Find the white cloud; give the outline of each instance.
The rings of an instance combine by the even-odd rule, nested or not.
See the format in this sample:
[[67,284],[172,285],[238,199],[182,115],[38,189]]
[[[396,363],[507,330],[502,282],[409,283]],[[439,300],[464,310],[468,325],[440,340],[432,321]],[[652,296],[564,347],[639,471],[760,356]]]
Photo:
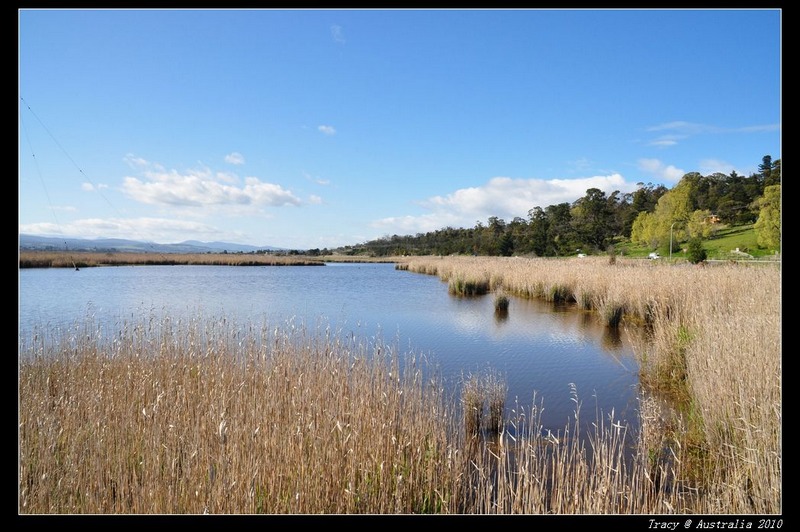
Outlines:
[[706,124],[696,123],[685,121],[674,121],[648,127],[646,131],[674,131],[682,135],[691,135],[709,133],[748,133],[755,132],[776,131],[780,129],[780,124],[766,124],[729,128]]
[[699,165],[701,174],[706,175],[717,173],[722,173],[728,175],[735,169],[730,163],[713,159],[704,159],[706,160],[701,160]]
[[568,166],[575,170],[580,172],[584,172],[588,170],[588,169],[592,167],[593,162],[585,157],[580,157],[582,158],[567,162]]
[[149,166],[148,162],[143,158],[137,157],[132,154],[126,154],[123,159],[130,167],[135,168],[143,168]]
[[673,121],[649,127],[648,126],[647,131],[675,131],[682,135],[688,135],[718,131],[718,127],[684,121]]
[[419,202],[421,206],[433,212],[417,216],[407,216],[383,218],[372,223],[374,227],[402,234],[431,231],[449,226],[458,227],[472,227],[479,221],[484,222],[493,215],[510,222],[515,216],[526,219],[530,210],[538,206],[543,208],[560,203],[571,203],[584,195],[589,188],[597,188],[609,194],[615,191],[628,192],[635,190],[637,185],[627,182],[619,173],[609,175],[572,179],[514,179],[507,177],[495,177],[482,186],[459,189],[444,196],[435,196]]
[[316,195],[310,195],[308,199],[308,203],[318,205],[323,203],[323,201],[321,197]]
[[237,152],[233,152],[225,156],[225,161],[231,164],[236,165],[241,165],[245,163],[243,155]]
[[326,135],[333,135],[337,132],[333,126],[325,125],[321,125],[317,127],[319,131]]
[[660,179],[669,182],[676,182],[680,180],[686,172],[672,165],[666,165],[657,159],[644,159],[644,158],[637,161],[639,169]]
[[226,236],[223,232],[212,226],[202,223],[190,221],[162,218],[150,218],[123,219],[119,218],[102,219],[96,218],[76,220],[65,224],[39,223],[29,224],[20,224],[19,229],[20,233],[39,235],[65,235],[78,238],[126,238],[163,243],[170,243],[182,241],[191,238],[207,241],[221,239]]
[[780,124],[766,124],[766,125],[744,126],[746,127],[737,128],[732,131],[744,133],[755,132],[763,132],[776,131],[780,130]]
[[651,146],[662,147],[667,147],[676,145],[677,141],[675,137],[668,138],[664,137],[664,138],[657,139],[647,144]]
[[494,177],[486,184],[479,187],[472,187],[458,190],[445,196],[435,196],[421,203],[431,208],[443,208],[454,209],[465,214],[483,217],[495,216],[510,218],[517,216],[527,216],[527,211],[536,206],[544,207],[563,202],[571,202],[584,195],[588,188],[598,188],[607,192],[611,192],[625,185],[624,179],[618,174],[607,176],[597,176],[585,178],[540,180],[536,179],[514,179],[506,177]]
[[345,40],[342,27],[334,24],[330,29],[333,40],[338,43],[344,43]]
[[330,180],[320,178],[316,178],[307,172],[302,172],[304,177],[308,180],[313,182],[319,185],[326,186],[330,184]]
[[99,192],[104,189],[108,188],[108,185],[101,183],[96,185],[88,181],[84,181],[81,185],[81,189],[85,192]]
[[217,172],[214,177],[217,181],[234,184],[241,182],[239,178],[236,174],[227,172]]
[[205,168],[190,170],[182,173],[175,170],[167,172],[155,165],[148,166],[146,162],[140,159],[132,159],[140,169],[144,169],[142,178],[128,176],[123,179],[122,191],[131,198],[141,203],[154,205],[184,207],[248,208],[255,209],[268,206],[298,205],[302,202],[289,190],[285,189],[279,185],[262,181],[256,177],[246,177],[243,186],[237,186],[238,180],[232,173],[214,173]]
[[656,139],[648,143],[648,145],[660,147],[667,147],[676,145],[679,141],[696,135],[707,134],[755,133],[762,132],[775,131],[780,129],[780,124],[771,124],[747,126],[728,128],[712,125],[682,121],[673,121],[647,127],[645,131],[654,132],[672,132],[669,134],[662,135]]
[[[374,221],[369,226],[396,234],[404,235],[422,233],[433,231],[447,227],[459,227],[464,226],[463,220],[454,213],[441,212],[440,213],[428,214],[417,216],[408,215],[399,217],[389,217]],[[471,226],[475,225],[474,219],[471,223],[465,224]]]

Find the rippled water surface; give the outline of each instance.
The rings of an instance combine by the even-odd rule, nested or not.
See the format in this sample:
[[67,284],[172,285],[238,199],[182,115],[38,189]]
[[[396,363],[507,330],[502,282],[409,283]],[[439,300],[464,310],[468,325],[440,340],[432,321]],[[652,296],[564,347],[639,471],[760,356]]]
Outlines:
[[19,271],[19,323],[21,340],[37,328],[67,327],[89,318],[108,327],[150,315],[195,318],[227,318],[233,321],[279,326],[290,321],[314,326],[327,325],[338,332],[366,338],[379,338],[403,352],[422,354],[439,369],[446,383],[456,387],[462,376],[492,370],[503,376],[508,384],[507,407],[518,403],[528,409],[534,396],[544,405],[543,423],[557,431],[573,417],[575,404],[570,395],[571,385],[576,388],[584,417],[614,411],[615,419],[635,424],[638,367],[625,331],[615,333],[599,323],[594,315],[537,301],[512,298],[507,317],[496,316],[493,295],[467,298],[452,296],[438,277],[396,270],[393,264],[351,264],[331,263],[324,266],[276,266],[254,267],[212,266],[127,266],[72,269],[24,269]]

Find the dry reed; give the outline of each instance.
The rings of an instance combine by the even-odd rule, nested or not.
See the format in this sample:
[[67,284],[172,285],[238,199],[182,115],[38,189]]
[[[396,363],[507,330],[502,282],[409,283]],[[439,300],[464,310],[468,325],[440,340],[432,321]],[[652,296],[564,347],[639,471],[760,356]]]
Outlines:
[[[639,348],[643,376],[661,373],[675,377],[670,388],[685,387],[674,413],[657,393],[642,395],[639,432],[634,436],[611,415],[597,416],[587,431],[576,390],[574,419],[557,433],[543,433],[537,399],[528,412],[516,404],[496,430],[475,434],[457,405],[490,405],[493,386],[478,381],[476,400],[451,398],[427,361],[410,353],[403,356],[377,339],[366,341],[326,329],[311,330],[291,322],[280,327],[234,323],[225,319],[176,322],[144,318],[109,332],[87,323],[68,330],[42,331],[19,341],[19,512],[29,514],[78,513],[269,513],[274,514],[341,513],[553,513],[558,514],[781,513],[782,494],[780,314],[780,271],[774,267],[673,267],[646,263],[474,258],[413,258],[397,268],[449,277],[479,271],[509,294],[543,297],[555,286],[568,287],[577,302],[611,300],[625,309],[627,321],[647,324],[651,339]],[[636,453],[626,452],[634,437]]]
[[423,511],[440,497],[455,498],[441,476],[454,466],[443,438],[451,416],[434,377],[425,377],[413,358],[402,366],[396,352],[379,342],[365,343],[327,331],[313,333],[291,323],[286,330],[237,325],[223,320],[206,323],[169,323],[134,323],[109,342],[85,329],[60,337],[34,339],[20,359],[20,512],[27,513],[408,513]]
[[397,263],[398,257],[375,257],[340,255],[313,255],[270,253],[200,253],[110,252],[21,250],[19,254],[19,268],[63,268],[130,265],[199,265],[244,266],[322,265],[326,262],[351,263]]
[[[664,494],[642,495],[629,474],[616,463],[625,452],[620,439],[602,429],[597,445],[608,449],[603,463],[596,464],[578,442],[578,418],[559,435],[543,434],[537,408],[527,413],[517,406],[503,422],[504,381],[493,372],[476,379],[481,432],[468,434],[456,402],[424,358],[408,354],[404,357],[378,340],[364,340],[325,329],[310,330],[290,322],[281,327],[235,323],[225,319],[177,321],[151,318],[121,325],[121,330],[110,332],[87,322],[62,331],[40,331],[21,342],[19,365],[19,512],[25,514],[306,514],[519,513],[652,512]],[[598,490],[614,487],[614,497],[597,501]],[[603,473],[610,460],[617,474]]]
[[618,258],[612,262],[601,258],[549,259],[463,257],[423,257],[404,260],[403,269],[447,278],[466,276],[487,280],[493,275],[502,275],[504,292],[522,297],[575,301],[580,308],[592,311],[609,327],[645,325],[650,333],[648,342],[637,346],[644,389],[650,403],[657,397],[672,408],[658,408],[659,416],[642,415],[641,455],[649,457],[650,467],[643,467],[647,483],[669,484],[682,494],[683,500],[665,500],[656,512],[679,511],[698,513],[758,513],[773,514],[781,512],[782,447],[781,266],[770,264],[724,264],[702,267]]

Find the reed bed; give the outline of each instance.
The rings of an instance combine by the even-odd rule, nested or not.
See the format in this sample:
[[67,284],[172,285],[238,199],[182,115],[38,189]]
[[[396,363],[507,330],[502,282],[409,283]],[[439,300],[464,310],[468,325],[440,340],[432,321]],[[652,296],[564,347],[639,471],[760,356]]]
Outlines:
[[19,512],[25,514],[359,514],[782,514],[782,416],[779,267],[729,265],[704,268],[662,265],[622,259],[616,261],[425,257],[405,260],[396,267],[441,276],[480,275],[502,293],[547,298],[557,286],[602,319],[602,304],[623,308],[623,319],[608,327],[646,326],[649,339],[637,347],[642,373],[639,430],[634,434],[610,413],[587,418],[574,390],[575,417],[556,433],[543,431],[540,416],[544,404],[535,397],[530,408],[497,404],[504,384],[498,374],[470,376],[457,393],[450,393],[429,359],[399,350],[377,338],[358,338],[321,326],[312,329],[301,324],[239,324],[223,318],[172,321],[169,317],[144,316],[105,330],[88,320],[66,329],[44,329],[20,339],[18,379]]
[[[218,319],[176,321],[153,316],[127,322],[112,330],[95,327],[90,320],[62,330],[41,330],[19,341],[19,512],[25,514],[376,514],[661,513],[691,509],[679,492],[646,480],[648,462],[627,453],[626,428],[612,418],[596,419],[594,431],[583,438],[579,400],[575,393],[575,419],[556,434],[543,431],[537,399],[529,410],[501,404],[505,397],[503,377],[491,372],[465,381],[465,391],[474,390],[477,396],[468,402],[447,391],[432,361],[412,353],[402,354],[377,338],[361,339],[319,326],[313,329],[291,322],[276,327]],[[467,432],[465,407],[480,405],[482,431]]]
[[601,258],[563,259],[453,257],[418,257],[403,262],[402,270],[437,275],[443,279],[461,276],[481,277],[502,276],[502,291],[513,295],[575,302],[577,307],[595,313],[608,327],[643,326],[649,331],[647,342],[636,346],[640,360],[643,401],[639,454],[650,462],[636,482],[671,486],[670,490],[682,492],[680,500],[664,500],[659,512],[674,511],[678,504],[685,513],[781,513],[782,447],[781,277],[780,265],[724,264],[704,267],[685,264],[674,265],[619,258],[613,262]]
[[336,336],[329,331],[313,334],[291,324],[284,330],[237,325],[225,320],[207,323],[171,323],[167,320],[127,325],[117,338],[106,339],[86,326],[52,338],[41,336],[31,341],[20,360],[20,512],[30,513],[414,513],[454,497],[451,486],[441,480],[458,455],[448,456],[443,435],[451,418],[435,380],[424,380],[413,359],[402,369],[398,355],[385,345]]
[[214,253],[179,254],[175,253],[101,252],[19,251],[19,268],[80,268],[102,266],[141,265],[204,265],[227,266],[280,266],[289,265],[293,266],[308,265],[314,266],[325,265],[322,260],[305,256],[290,255]]

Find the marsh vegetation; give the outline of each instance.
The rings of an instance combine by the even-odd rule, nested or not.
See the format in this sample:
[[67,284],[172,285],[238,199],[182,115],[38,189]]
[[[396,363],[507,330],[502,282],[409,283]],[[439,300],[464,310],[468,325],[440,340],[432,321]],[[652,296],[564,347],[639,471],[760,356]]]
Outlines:
[[181,254],[126,252],[101,252],[35,251],[29,250],[19,252],[19,268],[79,268],[103,266],[138,265],[144,266],[161,265],[208,265],[231,266],[248,266],[325,265],[321,259],[304,256],[290,255],[243,253],[193,253]]
[[573,419],[558,432],[542,430],[540,405],[504,404],[503,381],[494,372],[466,375],[457,393],[450,393],[424,356],[375,339],[363,339],[335,330],[236,322],[225,317],[196,319],[132,319],[112,336],[89,321],[67,329],[45,330],[19,345],[19,512],[29,514],[76,513],[192,513],[279,514],[328,513],[552,514],[781,513],[782,507],[780,267],[723,265],[703,268],[630,261],[445,257],[404,258],[397,269],[476,282],[499,294],[566,302],[612,327],[646,327],[649,338],[638,347],[641,369],[640,425],[634,434],[612,413],[585,412],[575,390]]

